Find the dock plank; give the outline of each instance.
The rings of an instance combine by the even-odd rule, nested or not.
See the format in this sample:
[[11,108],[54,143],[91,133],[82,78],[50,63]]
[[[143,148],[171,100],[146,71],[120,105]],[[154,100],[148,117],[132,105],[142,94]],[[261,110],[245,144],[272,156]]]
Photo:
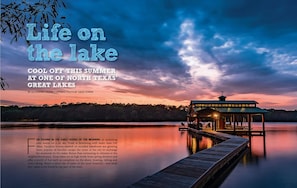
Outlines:
[[[180,160],[173,164],[150,176],[146,177],[135,183],[129,186],[133,188],[160,187],[158,188],[168,187],[172,188],[177,187],[203,187],[207,182],[211,180],[212,176],[214,175],[244,150],[247,148],[248,140],[240,137],[223,133],[212,131],[204,131],[204,135],[211,135],[220,139],[223,139],[224,141],[216,145],[211,148],[203,150],[190,156]],[[202,132],[200,129],[198,134]]]
[[184,176],[173,174],[163,172],[159,172],[151,176],[146,177],[140,181],[130,186],[132,188],[140,188],[138,187],[145,188],[153,188],[170,187],[174,188],[187,187],[188,185],[193,183],[196,179],[197,178],[195,178]]

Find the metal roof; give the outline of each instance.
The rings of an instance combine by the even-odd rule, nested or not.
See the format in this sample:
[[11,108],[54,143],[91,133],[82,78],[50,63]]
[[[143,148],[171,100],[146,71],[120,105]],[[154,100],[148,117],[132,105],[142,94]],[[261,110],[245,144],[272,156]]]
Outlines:
[[217,111],[221,113],[235,113],[252,114],[256,114],[260,113],[260,114],[268,112],[268,111],[265,110],[257,107],[237,108],[233,108],[235,107],[229,108],[218,107],[216,108],[194,108],[194,111],[197,112],[201,110],[210,109]]
[[258,104],[258,102],[251,100],[229,100],[225,101],[211,100],[191,100],[191,104]]

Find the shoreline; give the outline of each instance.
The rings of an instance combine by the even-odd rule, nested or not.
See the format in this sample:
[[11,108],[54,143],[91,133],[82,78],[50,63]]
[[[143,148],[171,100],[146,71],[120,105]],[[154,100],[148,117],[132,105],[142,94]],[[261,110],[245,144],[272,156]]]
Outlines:
[[171,126],[179,126],[180,122],[175,121],[177,122],[166,121],[162,122],[158,121],[159,122],[1,122],[1,129],[18,128],[119,128],[140,127],[158,127]]
[[[35,122],[25,121],[23,122],[1,122],[1,129],[25,128],[122,128],[145,127],[157,127],[172,126],[176,126],[176,127],[180,126],[182,121],[164,121],[142,122]],[[266,131],[291,131],[289,130],[297,131],[297,122],[265,122],[266,126]],[[277,126],[279,123],[283,123],[290,124],[290,126],[282,127],[285,129],[275,129],[274,127],[275,123]],[[252,126],[255,128],[259,127],[258,126],[259,122],[253,122]]]

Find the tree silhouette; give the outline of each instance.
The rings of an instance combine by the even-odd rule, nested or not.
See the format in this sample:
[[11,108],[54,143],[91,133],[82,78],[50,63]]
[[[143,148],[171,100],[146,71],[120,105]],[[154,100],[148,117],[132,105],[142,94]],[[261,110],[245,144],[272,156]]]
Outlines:
[[27,30],[26,29],[26,24],[32,22],[37,24],[37,26],[41,28],[45,23],[51,24],[55,23],[57,18],[58,19],[62,20],[66,17],[59,15],[58,10],[60,8],[67,8],[63,0],[39,0],[35,2],[28,2],[24,0],[18,3],[13,2],[6,4],[1,3],[1,33],[8,33],[12,35],[11,42],[15,41],[16,42],[19,38],[23,38],[26,34]]
[[58,105],[48,106],[50,105],[21,107],[15,106],[2,106],[1,109],[1,121],[36,121],[45,122],[49,121],[53,122],[57,121],[64,122],[126,122],[135,121],[133,122],[142,121],[185,121],[186,117],[186,112],[174,106],[169,107],[164,105],[147,105],[125,104],[105,104],[83,103],[78,103],[76,104],[66,104],[62,106]]
[[3,77],[0,77],[0,81],[1,89],[4,90],[5,90],[6,87],[8,87],[8,83],[5,81]]
[[[56,19],[62,20],[66,17],[59,15],[58,10],[60,8],[67,8],[63,0],[40,0],[33,2],[32,1],[28,2],[25,0],[20,1],[22,2],[13,2],[6,4],[1,3],[1,31],[3,34],[8,33],[12,36],[11,43],[16,42],[21,38],[25,38],[27,31],[26,24],[32,22],[36,23],[37,27],[41,28],[45,23],[52,24],[56,22]],[[0,76],[1,80],[0,83],[3,91],[8,85],[2,76]],[[30,43],[26,40],[27,44]],[[60,23],[63,24],[65,23]]]

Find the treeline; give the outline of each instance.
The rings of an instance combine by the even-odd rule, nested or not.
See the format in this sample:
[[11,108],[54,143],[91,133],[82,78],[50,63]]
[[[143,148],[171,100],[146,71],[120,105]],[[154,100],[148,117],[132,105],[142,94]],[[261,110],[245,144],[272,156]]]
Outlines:
[[[182,106],[176,107],[177,106],[159,105],[148,105],[126,104],[97,104],[89,103],[71,104],[62,103],[58,105],[49,106],[47,105],[39,106],[29,106],[25,107],[13,106],[1,106],[1,121],[28,121],[51,122],[117,122],[156,121],[186,121],[186,107]],[[293,111],[278,110],[270,109],[265,115],[265,121],[270,122],[297,122],[297,110]],[[261,121],[261,117],[255,116],[253,121]]]
[[297,122],[297,110],[293,111],[279,110],[269,109],[271,110],[267,110],[268,112],[264,114],[265,118],[265,121],[272,122]]
[[110,121],[114,122],[119,121],[123,121],[125,122],[132,121],[186,121],[186,112],[183,107],[170,106],[164,105],[147,105],[125,104],[95,104],[91,103],[71,104],[65,104],[61,103],[60,105],[56,105],[52,106],[44,105],[40,107],[32,106],[25,107],[11,106],[5,107],[1,106],[1,121],[28,121],[51,122],[95,122]]

